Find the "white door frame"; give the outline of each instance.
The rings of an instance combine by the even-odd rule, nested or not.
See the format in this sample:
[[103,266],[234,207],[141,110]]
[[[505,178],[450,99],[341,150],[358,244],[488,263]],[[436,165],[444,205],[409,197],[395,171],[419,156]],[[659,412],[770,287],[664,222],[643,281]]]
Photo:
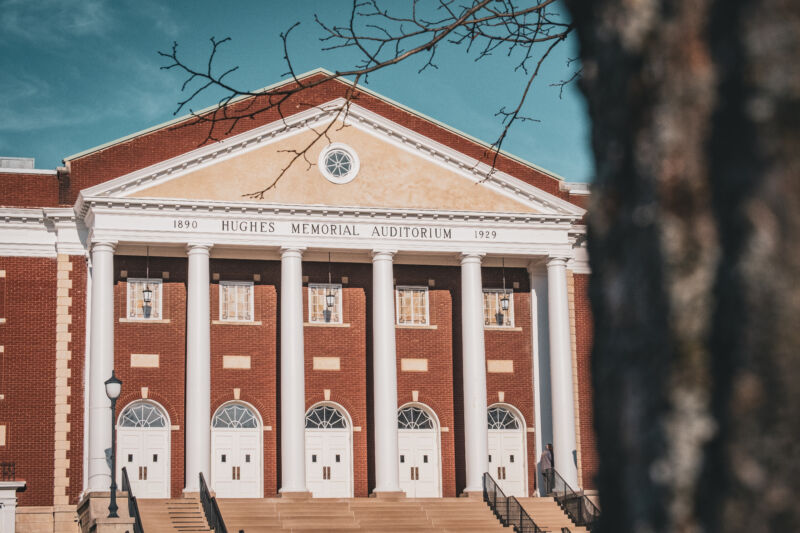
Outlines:
[[[348,410],[338,403],[333,401],[325,400],[313,404],[306,409],[305,416],[314,409],[321,406],[326,406],[334,408],[344,416],[347,426],[347,435],[349,450],[349,483],[349,497],[354,499],[354,487],[355,483],[354,476],[354,467],[353,428],[353,423],[352,418]],[[329,431],[322,429],[312,429],[312,431]],[[304,431],[310,431],[305,426],[305,417],[304,420]],[[304,451],[304,461],[306,460]]]
[[520,431],[522,435],[522,455],[524,459],[523,470],[524,498],[529,495],[528,469],[529,467],[527,441],[527,428],[525,419],[519,409],[510,404],[502,402],[499,402],[488,405],[487,410],[496,407],[501,407],[510,411],[516,418],[521,427],[518,431]]
[[213,477],[214,467],[214,432],[218,429],[230,431],[234,431],[234,429],[228,428],[214,428],[213,423],[214,416],[222,409],[230,405],[234,404],[243,406],[249,409],[255,416],[258,426],[257,430],[259,438],[259,468],[258,472],[259,484],[259,491],[258,498],[264,498],[264,442],[263,438],[264,428],[263,420],[259,411],[255,406],[248,402],[240,400],[230,400],[219,405],[211,415],[210,427],[211,437],[211,447],[210,451],[211,455],[210,459],[211,469],[209,473],[209,479],[210,487],[214,488],[214,481]]
[[419,402],[413,402],[413,401],[404,404],[398,407],[398,412],[407,407],[416,407],[426,412],[432,419],[435,425],[434,429],[436,437],[436,443],[438,455],[437,468],[438,472],[434,475],[438,475],[438,497],[443,497],[442,466],[441,426],[441,424],[435,411],[429,405]]
[[[128,402],[123,408],[119,410],[117,417],[115,429],[117,433],[116,445],[117,449],[115,450],[117,466],[119,470],[120,482],[121,485],[121,472],[123,465],[121,460],[120,449],[122,442],[120,438],[120,432],[131,431],[144,431],[148,432],[161,431],[166,432],[166,447],[167,461],[165,461],[165,482],[166,494],[165,498],[171,498],[171,458],[172,454],[171,445],[171,421],[167,410],[160,403],[153,400],[140,398]],[[136,403],[147,403],[157,408],[163,414],[165,421],[165,428],[128,427],[122,427],[120,424],[122,415],[127,408]],[[135,474],[128,472],[129,478]],[[134,497],[140,497],[134,493]],[[135,480],[130,480],[132,484]]]

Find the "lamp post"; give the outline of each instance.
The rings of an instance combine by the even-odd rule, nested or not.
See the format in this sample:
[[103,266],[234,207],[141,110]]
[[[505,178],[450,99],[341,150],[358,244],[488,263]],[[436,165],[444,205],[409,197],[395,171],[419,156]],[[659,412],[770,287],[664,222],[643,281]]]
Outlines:
[[112,419],[111,417],[112,429],[111,460],[112,458],[111,473],[110,500],[108,518],[118,518],[117,510],[116,497],[117,484],[116,483],[116,439],[115,416],[115,411],[116,401],[120,395],[122,383],[115,375],[112,368],[112,375],[105,383],[106,393],[111,402]]

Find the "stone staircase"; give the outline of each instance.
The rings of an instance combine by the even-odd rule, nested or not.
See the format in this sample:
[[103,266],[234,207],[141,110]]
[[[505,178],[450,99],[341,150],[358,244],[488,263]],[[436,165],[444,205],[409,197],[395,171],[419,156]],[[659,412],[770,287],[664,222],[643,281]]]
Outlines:
[[142,522],[142,530],[147,533],[195,533],[211,531],[208,526],[199,498],[182,498],[178,499],[137,499],[138,507]]
[[527,498],[517,498],[520,503],[536,524],[537,526],[546,531],[551,531],[557,533],[561,533],[561,528],[566,527],[572,533],[588,533],[585,527],[577,527],[552,497],[529,497]]
[[288,533],[317,533],[346,531],[400,533],[422,532],[427,533],[451,532],[456,533],[489,533],[493,531],[509,533],[510,529],[504,528],[481,499],[466,498],[414,499],[391,500],[379,498],[296,500],[292,499],[267,498],[263,499],[217,499],[219,507],[229,533]]

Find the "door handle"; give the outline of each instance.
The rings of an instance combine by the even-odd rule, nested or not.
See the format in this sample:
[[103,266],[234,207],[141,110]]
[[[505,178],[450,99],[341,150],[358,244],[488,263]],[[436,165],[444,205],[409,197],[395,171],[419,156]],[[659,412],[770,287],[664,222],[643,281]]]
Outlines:
[[147,467],[145,466],[140,466],[139,469],[139,480],[147,480]]
[[331,467],[329,466],[324,466],[322,467],[323,471],[323,480],[330,480],[331,478]]
[[232,480],[240,480],[240,467],[236,466],[232,466]]

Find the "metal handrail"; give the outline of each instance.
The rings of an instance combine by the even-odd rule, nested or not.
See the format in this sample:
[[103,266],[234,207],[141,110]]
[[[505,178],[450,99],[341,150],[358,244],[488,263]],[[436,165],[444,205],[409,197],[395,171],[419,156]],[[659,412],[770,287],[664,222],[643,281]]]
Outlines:
[[483,498],[498,519],[500,520],[504,527],[512,526],[516,533],[546,533],[542,529],[538,527],[516,498],[513,496],[507,497],[500,488],[488,472],[483,474]]
[[15,462],[0,462],[0,480],[5,481],[16,481]]
[[121,487],[123,492],[127,493],[129,517],[135,518],[134,519],[133,533],[143,533],[143,528],[137,502],[132,490],[126,468],[122,467],[122,482]]
[[600,515],[600,511],[589,498],[582,493],[574,490],[554,468],[552,474],[554,478],[553,487],[553,495],[556,501],[559,505],[576,525],[584,527],[590,531],[597,524]]
[[227,533],[227,529],[225,525],[215,497],[212,497],[208,488],[202,472],[199,474],[200,488],[200,494],[201,504],[209,526],[216,533]]

